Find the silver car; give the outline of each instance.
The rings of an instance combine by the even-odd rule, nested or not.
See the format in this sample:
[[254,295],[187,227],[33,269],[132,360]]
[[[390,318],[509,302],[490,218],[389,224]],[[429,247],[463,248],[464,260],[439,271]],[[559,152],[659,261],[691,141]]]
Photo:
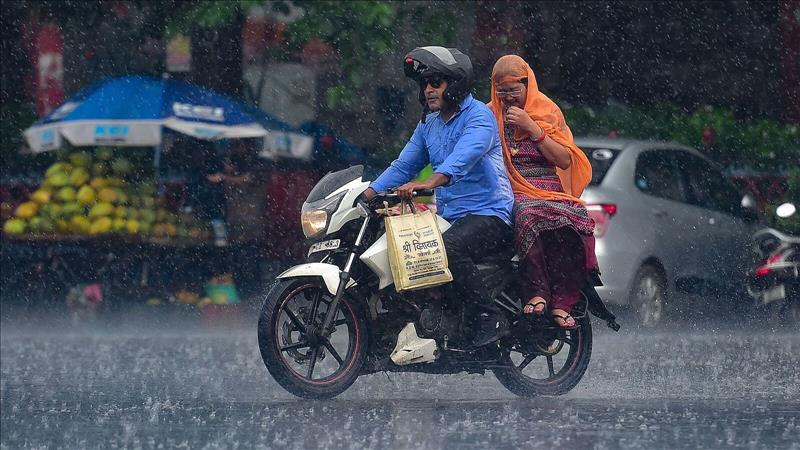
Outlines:
[[[749,241],[758,224],[758,215],[749,196],[745,198],[712,162],[695,150],[678,144],[613,138],[577,138],[576,143],[587,155],[593,167],[593,178],[582,196],[596,225],[596,250],[604,285],[597,290],[605,302],[632,305],[643,325],[653,325],[661,322],[671,301],[685,294],[742,293],[746,271],[754,263]],[[708,308],[713,306],[703,303],[695,308]]]

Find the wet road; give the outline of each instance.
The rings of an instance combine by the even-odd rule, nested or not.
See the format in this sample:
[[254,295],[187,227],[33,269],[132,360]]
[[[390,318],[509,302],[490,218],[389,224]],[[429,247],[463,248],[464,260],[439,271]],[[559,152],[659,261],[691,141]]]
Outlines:
[[268,375],[257,351],[254,325],[207,329],[192,319],[134,314],[110,317],[96,323],[75,325],[65,321],[31,320],[4,313],[0,330],[0,390],[1,448],[414,448],[707,448],[800,448],[800,335],[787,331],[742,331],[742,327],[722,326],[700,332],[683,326],[679,331],[624,331],[614,335],[596,321],[593,359],[583,381],[569,394],[560,398],[520,399],[507,392],[491,375],[440,376],[407,374],[379,374],[361,378],[350,390],[334,401],[298,400],[282,390]]

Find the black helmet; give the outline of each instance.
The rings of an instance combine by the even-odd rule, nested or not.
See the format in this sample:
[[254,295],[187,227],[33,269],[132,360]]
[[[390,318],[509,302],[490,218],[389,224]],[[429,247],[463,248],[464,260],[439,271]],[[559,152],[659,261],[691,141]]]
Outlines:
[[[416,47],[404,57],[404,71],[406,76],[411,78],[418,82],[424,77],[435,75],[440,75],[448,81],[448,86],[444,93],[444,99],[453,104],[459,104],[471,91],[474,83],[472,65],[468,56],[454,48],[447,48],[436,46]],[[424,87],[421,87],[419,97],[420,103],[426,105],[424,93]]]

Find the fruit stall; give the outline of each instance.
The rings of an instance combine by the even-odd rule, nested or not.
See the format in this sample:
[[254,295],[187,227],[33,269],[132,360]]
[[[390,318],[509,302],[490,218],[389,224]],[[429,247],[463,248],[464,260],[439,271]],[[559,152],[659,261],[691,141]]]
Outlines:
[[[141,176],[129,159],[108,147],[100,147],[93,151],[86,150],[66,152],[45,171],[42,181],[25,200],[16,205],[3,205],[12,213],[3,224],[2,261],[5,268],[15,268],[3,272],[3,287],[22,295],[36,297],[36,290],[42,290],[41,296],[54,295],[61,297],[77,286],[100,284],[106,293],[128,298],[144,297],[148,300],[174,298],[175,286],[197,285],[197,280],[179,278],[196,277],[204,280],[214,271],[212,266],[203,273],[198,262],[213,260],[217,249],[212,245],[210,227],[192,215],[177,208],[180,203],[162,187],[160,195],[151,178]],[[181,299],[187,303],[185,294]]]
[[[30,191],[0,205],[3,222],[1,258],[3,267],[3,301],[15,296],[30,298],[33,291],[41,290],[43,298],[62,299],[60,289],[75,304],[105,303],[97,297],[119,291],[122,299],[144,298],[147,302],[203,303],[209,289],[209,278],[217,274],[213,264],[220,250],[211,243],[209,226],[181,207],[180,182],[173,186],[159,175],[163,157],[169,153],[170,143],[178,136],[209,142],[237,139],[289,140],[292,146],[310,147],[310,138],[299,135],[278,122],[267,120],[264,114],[219,93],[169,77],[126,76],[99,81],[79,91],[23,132],[27,151],[33,155],[58,154]],[[134,162],[137,149],[150,156]]]

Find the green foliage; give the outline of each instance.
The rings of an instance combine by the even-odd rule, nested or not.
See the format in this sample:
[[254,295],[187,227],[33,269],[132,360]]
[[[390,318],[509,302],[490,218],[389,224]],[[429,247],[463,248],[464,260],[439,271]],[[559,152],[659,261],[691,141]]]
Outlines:
[[772,227],[791,235],[800,236],[800,211],[795,212],[792,216],[785,218],[778,217],[775,212],[780,203],[786,202],[790,202],[794,204],[796,208],[800,209],[800,167],[790,170],[787,179],[787,183],[788,187],[783,200],[766,208],[766,217]]
[[352,93],[353,92],[342,85],[339,85],[328,88],[325,94],[326,96],[326,103],[330,109],[346,108],[352,105],[354,100]]
[[397,17],[395,6],[390,2],[370,0],[345,2],[333,1],[294,1],[295,5],[303,8],[306,12],[302,18],[290,24],[286,30],[287,41],[291,49],[299,51],[305,43],[316,37],[332,45],[339,56],[344,79],[342,84],[331,87],[326,94],[326,100],[329,107],[333,109],[350,107],[355,96],[354,92],[362,89],[369,80],[367,68],[373,63],[376,56],[383,54],[393,46],[393,27]]
[[723,109],[717,109],[710,107],[706,107],[698,110],[689,116],[686,122],[686,132],[687,130],[686,140],[696,139],[697,136],[702,136],[703,130],[707,127],[712,127],[721,139],[725,139],[735,135],[738,127],[736,119],[731,111]]
[[787,202],[791,202],[800,210],[800,168],[795,168],[789,171],[787,178],[787,190],[783,200],[775,204],[767,206],[765,213],[768,222],[772,227],[791,235],[800,236],[800,211],[787,218],[781,218],[776,215],[775,212],[780,203]]
[[[294,0],[292,4],[304,10],[303,17],[287,25],[285,32],[289,52],[299,52],[310,39],[319,38],[333,46],[339,58],[342,79],[340,83],[329,88],[324,97],[330,109],[346,109],[352,106],[357,95],[370,81],[369,72],[376,62],[376,58],[397,46],[397,36],[406,24],[410,24],[418,41],[433,45],[452,45],[462,24],[458,17],[468,17],[469,13],[458,15],[463,11],[474,7],[468,3],[459,4],[459,14],[452,13],[454,2],[440,1],[404,3],[380,0],[337,1],[322,0]],[[186,32],[194,26],[213,27],[228,22],[240,11],[245,11],[253,5],[264,5],[264,0],[200,0],[192,2],[175,2],[167,19],[166,32],[168,36]],[[283,1],[272,2],[272,7],[277,10],[285,9],[289,6]]]
[[744,155],[750,154],[755,161],[759,161],[765,167],[779,166],[783,163],[789,163],[793,160],[796,165],[800,154],[800,142],[797,127],[786,126],[777,122],[766,120],[757,120],[744,125],[739,136],[740,142],[734,142],[730,145],[738,144]]
[[454,46],[458,32],[462,27],[464,17],[473,15],[471,8],[473,7],[472,2],[458,2],[446,1],[433,1],[413,3],[405,3],[398,11],[398,23],[410,23],[414,31],[415,40],[422,45],[437,45],[447,47]]
[[[800,133],[796,125],[787,125],[776,121],[763,119],[747,121],[737,119],[730,110],[707,107],[688,113],[674,105],[663,104],[646,107],[632,107],[610,106],[598,110],[587,106],[573,106],[562,102],[562,110],[574,135],[597,135],[606,136],[613,130],[623,137],[674,141],[706,152],[721,164],[744,166],[759,170],[778,171],[794,167],[800,157]],[[703,133],[706,128],[712,129],[715,136],[713,142],[707,145],[703,143]]]
[[[291,49],[298,52],[309,39],[317,37],[332,45],[340,59],[342,74],[342,82],[328,89],[326,96],[327,106],[332,109],[348,108],[352,105],[357,93],[366,87],[370,80],[369,73],[377,61],[376,57],[398,46],[397,36],[403,31],[405,24],[412,28],[417,41],[432,45],[452,45],[462,22],[452,14],[442,13],[453,7],[453,3],[440,1],[407,3],[375,0],[347,1],[317,1],[295,0],[294,5],[304,8],[305,14],[301,19],[290,24],[286,30],[287,41]],[[460,4],[465,8],[472,8],[467,4]]]
[[234,18],[239,11],[243,12],[252,6],[264,4],[262,0],[196,0],[188,3],[176,3],[170,11],[167,20],[165,33],[169,37],[179,34],[185,34],[194,26],[209,28],[225,24]]
[[[800,168],[796,168],[789,172],[787,194],[785,197],[786,200],[793,203],[800,210]],[[785,219],[779,219],[779,222],[776,224],[787,232],[794,235],[800,235],[800,212],[796,212],[793,216]]]
[[787,179],[787,190],[786,195],[789,200],[795,202],[800,202],[800,168],[796,167],[789,171]]

